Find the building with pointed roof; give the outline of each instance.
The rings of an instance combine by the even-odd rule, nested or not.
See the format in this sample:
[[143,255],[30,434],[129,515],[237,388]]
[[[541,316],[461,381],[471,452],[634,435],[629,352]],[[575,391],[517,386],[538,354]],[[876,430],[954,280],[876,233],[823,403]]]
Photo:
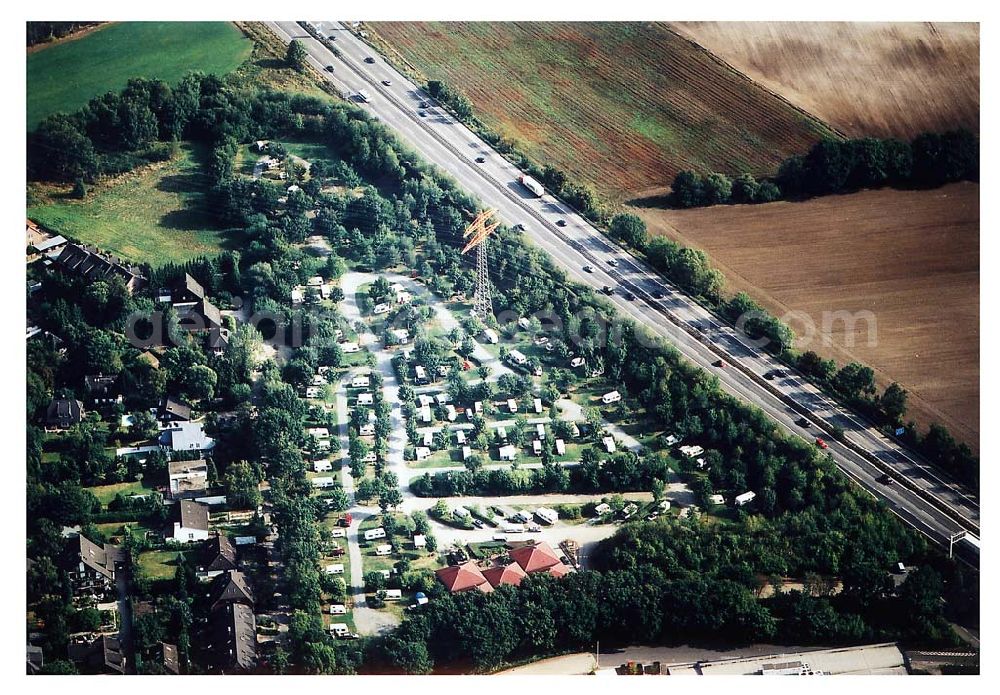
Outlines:
[[186,499],[180,501],[180,520],[173,523],[173,540],[184,543],[208,540],[209,524],[209,509],[207,505]]
[[511,551],[510,556],[527,574],[547,570],[553,566],[561,564],[559,557],[547,542],[542,542],[531,545],[526,545]]
[[201,562],[199,569],[199,574],[211,578],[223,573],[238,569],[238,564],[236,547],[224,533],[209,538],[202,549]]
[[254,597],[245,574],[238,570],[229,570],[216,577],[213,581],[211,594],[212,598],[211,606],[213,610],[220,605],[227,603],[244,603],[252,609],[255,603]]
[[507,565],[498,565],[482,571],[483,575],[494,589],[503,584],[507,584],[515,586],[519,585],[527,575],[521,567],[517,563],[513,562]]
[[111,544],[103,545],[92,542],[81,533],[71,543],[72,554],[69,562],[68,573],[75,596],[90,595],[107,593],[113,588],[116,576],[116,563],[123,563],[124,556],[120,547]]
[[477,589],[486,593],[492,592],[493,588],[474,561],[469,561],[464,563],[447,567],[436,571],[436,576],[452,594],[473,589]]

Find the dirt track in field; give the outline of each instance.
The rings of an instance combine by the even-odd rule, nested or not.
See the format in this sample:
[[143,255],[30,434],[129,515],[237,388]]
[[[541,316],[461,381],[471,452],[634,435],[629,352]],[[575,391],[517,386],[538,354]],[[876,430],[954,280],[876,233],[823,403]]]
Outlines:
[[615,202],[636,196],[651,188],[668,185],[678,170],[771,173],[785,156],[807,150],[827,130],[825,126],[781,100],[660,23],[467,23],[375,23],[367,25],[418,73],[427,78],[443,80],[469,98],[482,121],[511,140],[537,162],[552,163]]
[[[850,331],[842,320],[834,323],[826,345],[819,336],[800,349],[811,349],[842,364],[854,360],[875,368],[880,386],[896,380],[910,392],[909,417],[924,425],[938,420],[978,452],[979,431],[979,184],[959,183],[928,191],[878,190],[795,203],[783,202],[753,206],[722,206],[693,210],[636,209],[654,232],[706,251],[726,277],[729,290],[744,290],[777,315],[801,311],[819,329],[823,324],[823,311],[872,312],[876,320],[873,332],[866,321],[858,321]],[[805,322],[797,319],[788,321],[800,336],[805,335]]]
[[941,131],[963,127],[979,132],[979,28],[977,24],[946,23],[724,22],[694,22],[671,24],[676,31],[704,47],[747,76],[849,136],[892,136],[908,138],[925,131]]

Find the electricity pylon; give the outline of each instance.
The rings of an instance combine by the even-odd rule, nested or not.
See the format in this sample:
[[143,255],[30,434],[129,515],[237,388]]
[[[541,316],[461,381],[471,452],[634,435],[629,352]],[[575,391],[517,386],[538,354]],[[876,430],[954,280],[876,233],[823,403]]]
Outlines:
[[464,232],[463,237],[469,239],[462,251],[463,255],[471,250],[476,248],[477,280],[474,298],[474,306],[473,310],[479,317],[484,319],[493,313],[492,305],[491,286],[489,278],[487,238],[500,226],[500,221],[493,218],[497,211],[493,209],[488,209],[480,213]]

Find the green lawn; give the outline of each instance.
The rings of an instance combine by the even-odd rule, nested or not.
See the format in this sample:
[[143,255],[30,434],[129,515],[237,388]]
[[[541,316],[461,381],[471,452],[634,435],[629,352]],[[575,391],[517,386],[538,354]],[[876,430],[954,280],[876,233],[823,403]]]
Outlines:
[[190,560],[194,551],[159,550],[161,551],[149,551],[140,553],[138,557],[138,563],[144,574],[152,580],[160,580],[171,579],[175,576],[178,556],[182,554],[188,554]]
[[105,26],[79,39],[58,43],[27,55],[27,127],[32,130],[44,117],[57,112],[71,113],[82,107],[91,99],[110,91],[120,91],[132,77],[157,78],[173,84],[193,70],[222,75],[231,72],[250,56],[252,45],[233,24],[222,22],[122,22]]
[[62,194],[35,194],[27,212],[28,217],[57,232],[136,262],[148,262],[155,267],[170,262],[180,263],[204,255],[214,255],[220,251],[224,234],[214,226],[205,199],[206,176],[202,166],[203,147],[183,143],[175,158],[168,162],[148,167],[91,190],[84,200],[71,199]]
[[86,489],[93,493],[105,508],[109,502],[113,500],[119,492],[126,496],[136,494],[144,494],[150,491],[150,488],[146,487],[140,482],[127,482],[116,484],[90,487]]

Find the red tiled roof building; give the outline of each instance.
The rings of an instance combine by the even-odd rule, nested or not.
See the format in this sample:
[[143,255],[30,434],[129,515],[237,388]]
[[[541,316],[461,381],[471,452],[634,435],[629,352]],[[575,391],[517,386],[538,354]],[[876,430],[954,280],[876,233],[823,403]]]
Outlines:
[[502,584],[507,584],[517,586],[527,576],[523,569],[516,563],[513,562],[505,566],[495,566],[483,571],[482,573],[492,587],[496,588]]
[[462,564],[450,566],[436,571],[437,579],[452,593],[474,589],[478,589],[486,593],[492,592],[493,588],[473,560]]
[[554,566],[561,565],[560,559],[548,543],[543,542],[535,544],[523,546],[510,552],[511,559],[520,566],[523,571],[528,574],[548,570]]

